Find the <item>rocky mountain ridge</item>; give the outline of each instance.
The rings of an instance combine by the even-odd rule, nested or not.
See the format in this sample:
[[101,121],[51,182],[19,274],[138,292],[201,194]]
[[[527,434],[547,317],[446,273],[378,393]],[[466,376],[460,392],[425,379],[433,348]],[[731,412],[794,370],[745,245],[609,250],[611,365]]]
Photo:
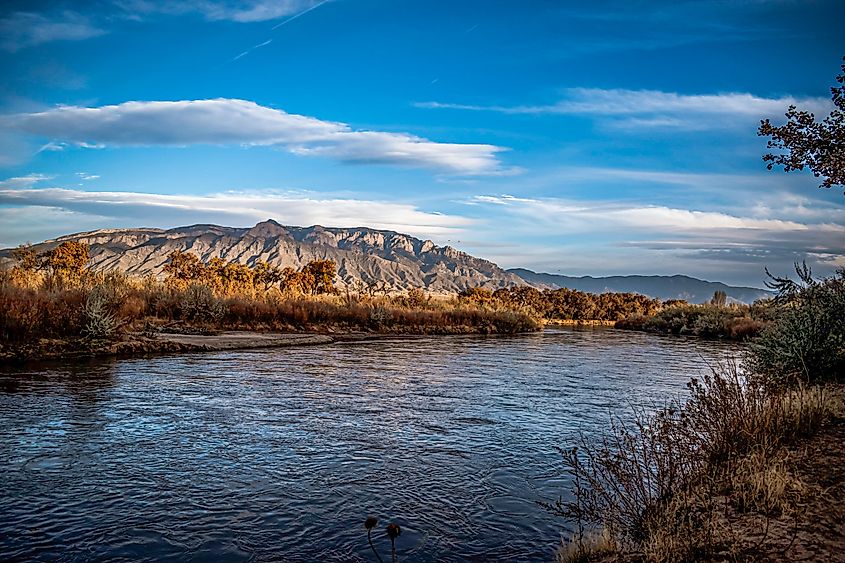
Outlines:
[[[215,257],[250,265],[262,260],[276,266],[299,268],[314,259],[332,259],[338,266],[338,283],[339,287],[378,284],[388,290],[401,290],[417,286],[436,293],[453,293],[472,287],[497,288],[523,284],[523,280],[489,261],[477,258],[448,246],[441,247],[430,241],[390,231],[361,228],[331,228],[319,226],[303,227],[283,226],[271,219],[249,228],[239,228],[200,224],[166,230],[150,228],[126,229],[106,229],[67,235],[32,246],[38,252],[45,252],[66,241],[78,241],[90,246],[91,266],[100,270],[121,270],[133,275],[148,275],[161,276],[169,254],[175,250],[195,253],[205,261]],[[10,251],[6,249],[1,255],[8,256]]]
[[[592,293],[615,292],[634,292],[662,299],[685,299],[693,303],[707,302],[716,290],[725,291],[729,300],[748,303],[771,294],[762,289],[730,286],[685,276],[644,276],[576,277],[539,273],[524,269],[504,270],[491,261],[477,258],[449,246],[438,246],[434,242],[391,231],[364,228],[344,228],[283,226],[271,219],[249,228],[241,228],[202,224],[166,229],[149,228],[105,229],[67,235],[32,246],[38,252],[48,251],[65,241],[80,241],[90,246],[91,266],[101,270],[121,270],[133,275],[162,275],[170,253],[177,250],[195,253],[205,261],[215,257],[250,265],[262,260],[280,267],[300,268],[313,259],[332,259],[338,264],[338,286],[356,289],[377,287],[389,291],[401,291],[416,287],[435,293],[455,293],[471,287],[499,288],[517,285],[529,285],[542,289],[570,288]],[[8,261],[12,249],[0,250],[0,261]]]

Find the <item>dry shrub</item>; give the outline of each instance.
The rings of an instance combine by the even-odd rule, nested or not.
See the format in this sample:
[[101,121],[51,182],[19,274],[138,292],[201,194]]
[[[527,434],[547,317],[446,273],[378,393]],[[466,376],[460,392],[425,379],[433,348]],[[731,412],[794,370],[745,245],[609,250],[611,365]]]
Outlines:
[[756,336],[765,328],[765,323],[748,317],[741,317],[728,320],[725,325],[725,331],[730,339],[740,341],[747,340]]
[[578,542],[563,539],[560,546],[555,554],[555,563],[587,563],[609,557],[617,552],[617,547],[612,536],[608,532],[603,530],[602,532],[592,531],[583,533]]
[[780,448],[815,431],[834,413],[834,406],[825,388],[803,387],[778,392],[747,381],[734,363],[716,368],[710,376],[690,383],[691,397],[684,403],[667,407],[648,417],[638,412],[631,424],[613,418],[610,432],[597,442],[582,437],[579,447],[564,452],[564,464],[573,478],[573,500],[566,502],[561,499],[546,508],[578,523],[579,529],[606,529],[622,553],[644,553],[649,561],[677,561],[710,556],[722,549],[720,529],[724,507],[715,500],[722,494],[736,510],[753,510],[767,516],[787,512],[795,505],[802,488],[786,471]]
[[79,336],[84,326],[84,318],[83,311],[86,294],[80,289],[57,292],[47,292],[39,290],[20,288],[13,286],[1,286],[0,291],[0,339],[4,342],[29,342],[42,338],[56,338]]

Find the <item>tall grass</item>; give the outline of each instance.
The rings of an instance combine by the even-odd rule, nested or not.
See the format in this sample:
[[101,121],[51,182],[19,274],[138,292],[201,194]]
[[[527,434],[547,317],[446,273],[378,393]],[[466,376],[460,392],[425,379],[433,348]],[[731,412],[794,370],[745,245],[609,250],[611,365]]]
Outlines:
[[540,329],[539,323],[524,312],[513,311],[501,306],[467,303],[457,299],[433,300],[418,291],[399,297],[372,297],[361,295],[306,295],[272,288],[264,291],[221,292],[199,282],[177,287],[150,279],[134,279],[121,274],[89,274],[71,283],[48,276],[21,281],[8,275],[0,278],[0,343],[8,348],[45,339],[63,339],[72,338],[100,342],[146,327],[173,330],[181,328],[206,331],[236,329],[285,331],[364,331],[398,333],[513,333]]

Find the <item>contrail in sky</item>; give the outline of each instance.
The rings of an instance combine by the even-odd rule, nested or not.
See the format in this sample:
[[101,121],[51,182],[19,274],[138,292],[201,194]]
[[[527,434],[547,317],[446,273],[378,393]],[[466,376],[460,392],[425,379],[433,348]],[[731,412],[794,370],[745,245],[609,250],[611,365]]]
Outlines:
[[290,22],[311,11],[321,6],[330,0],[323,0],[311,7],[277,24],[270,29],[274,30]]
[[267,41],[263,42],[252,47],[241,53],[232,59],[232,61],[236,61],[254,50],[267,45],[271,43],[273,39],[268,39]]
[[[271,31],[275,30],[280,27],[321,6],[330,0],[322,0],[316,4],[289,18],[277,24],[271,28]],[[268,40],[252,47],[246,50],[233,58],[231,62],[236,61],[257,49],[271,43],[273,39],[268,39]]]

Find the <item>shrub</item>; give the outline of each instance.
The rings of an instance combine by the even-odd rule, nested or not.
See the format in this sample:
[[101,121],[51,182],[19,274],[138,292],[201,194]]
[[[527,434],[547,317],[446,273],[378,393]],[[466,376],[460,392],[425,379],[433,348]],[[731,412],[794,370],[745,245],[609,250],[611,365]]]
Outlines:
[[578,523],[578,530],[604,529],[620,552],[640,552],[650,561],[674,561],[711,556],[720,548],[716,537],[726,507],[715,500],[723,493],[735,510],[752,510],[767,515],[787,511],[794,507],[801,489],[780,464],[779,448],[817,430],[832,414],[834,408],[827,392],[819,387],[776,390],[748,384],[736,365],[720,367],[707,377],[689,382],[691,395],[686,403],[672,405],[648,417],[639,412],[630,424],[613,418],[610,432],[598,441],[581,440],[577,448],[564,451],[564,464],[573,478],[573,499],[545,505],[552,511]]
[[769,385],[790,385],[798,381],[811,382],[842,378],[845,373],[845,272],[841,271],[834,277],[822,280],[813,279],[808,269],[796,266],[801,284],[782,278],[773,278],[772,286],[780,290],[777,299],[778,315],[752,347],[749,362],[752,369]]
[[208,285],[192,283],[185,290],[181,292],[179,303],[179,312],[180,316],[183,320],[187,320],[201,322],[214,322],[222,318],[225,312],[225,308]]
[[97,341],[106,340],[113,336],[117,325],[115,318],[111,313],[109,309],[109,298],[105,291],[95,287],[87,296],[84,308],[84,327],[81,334],[92,341]]

